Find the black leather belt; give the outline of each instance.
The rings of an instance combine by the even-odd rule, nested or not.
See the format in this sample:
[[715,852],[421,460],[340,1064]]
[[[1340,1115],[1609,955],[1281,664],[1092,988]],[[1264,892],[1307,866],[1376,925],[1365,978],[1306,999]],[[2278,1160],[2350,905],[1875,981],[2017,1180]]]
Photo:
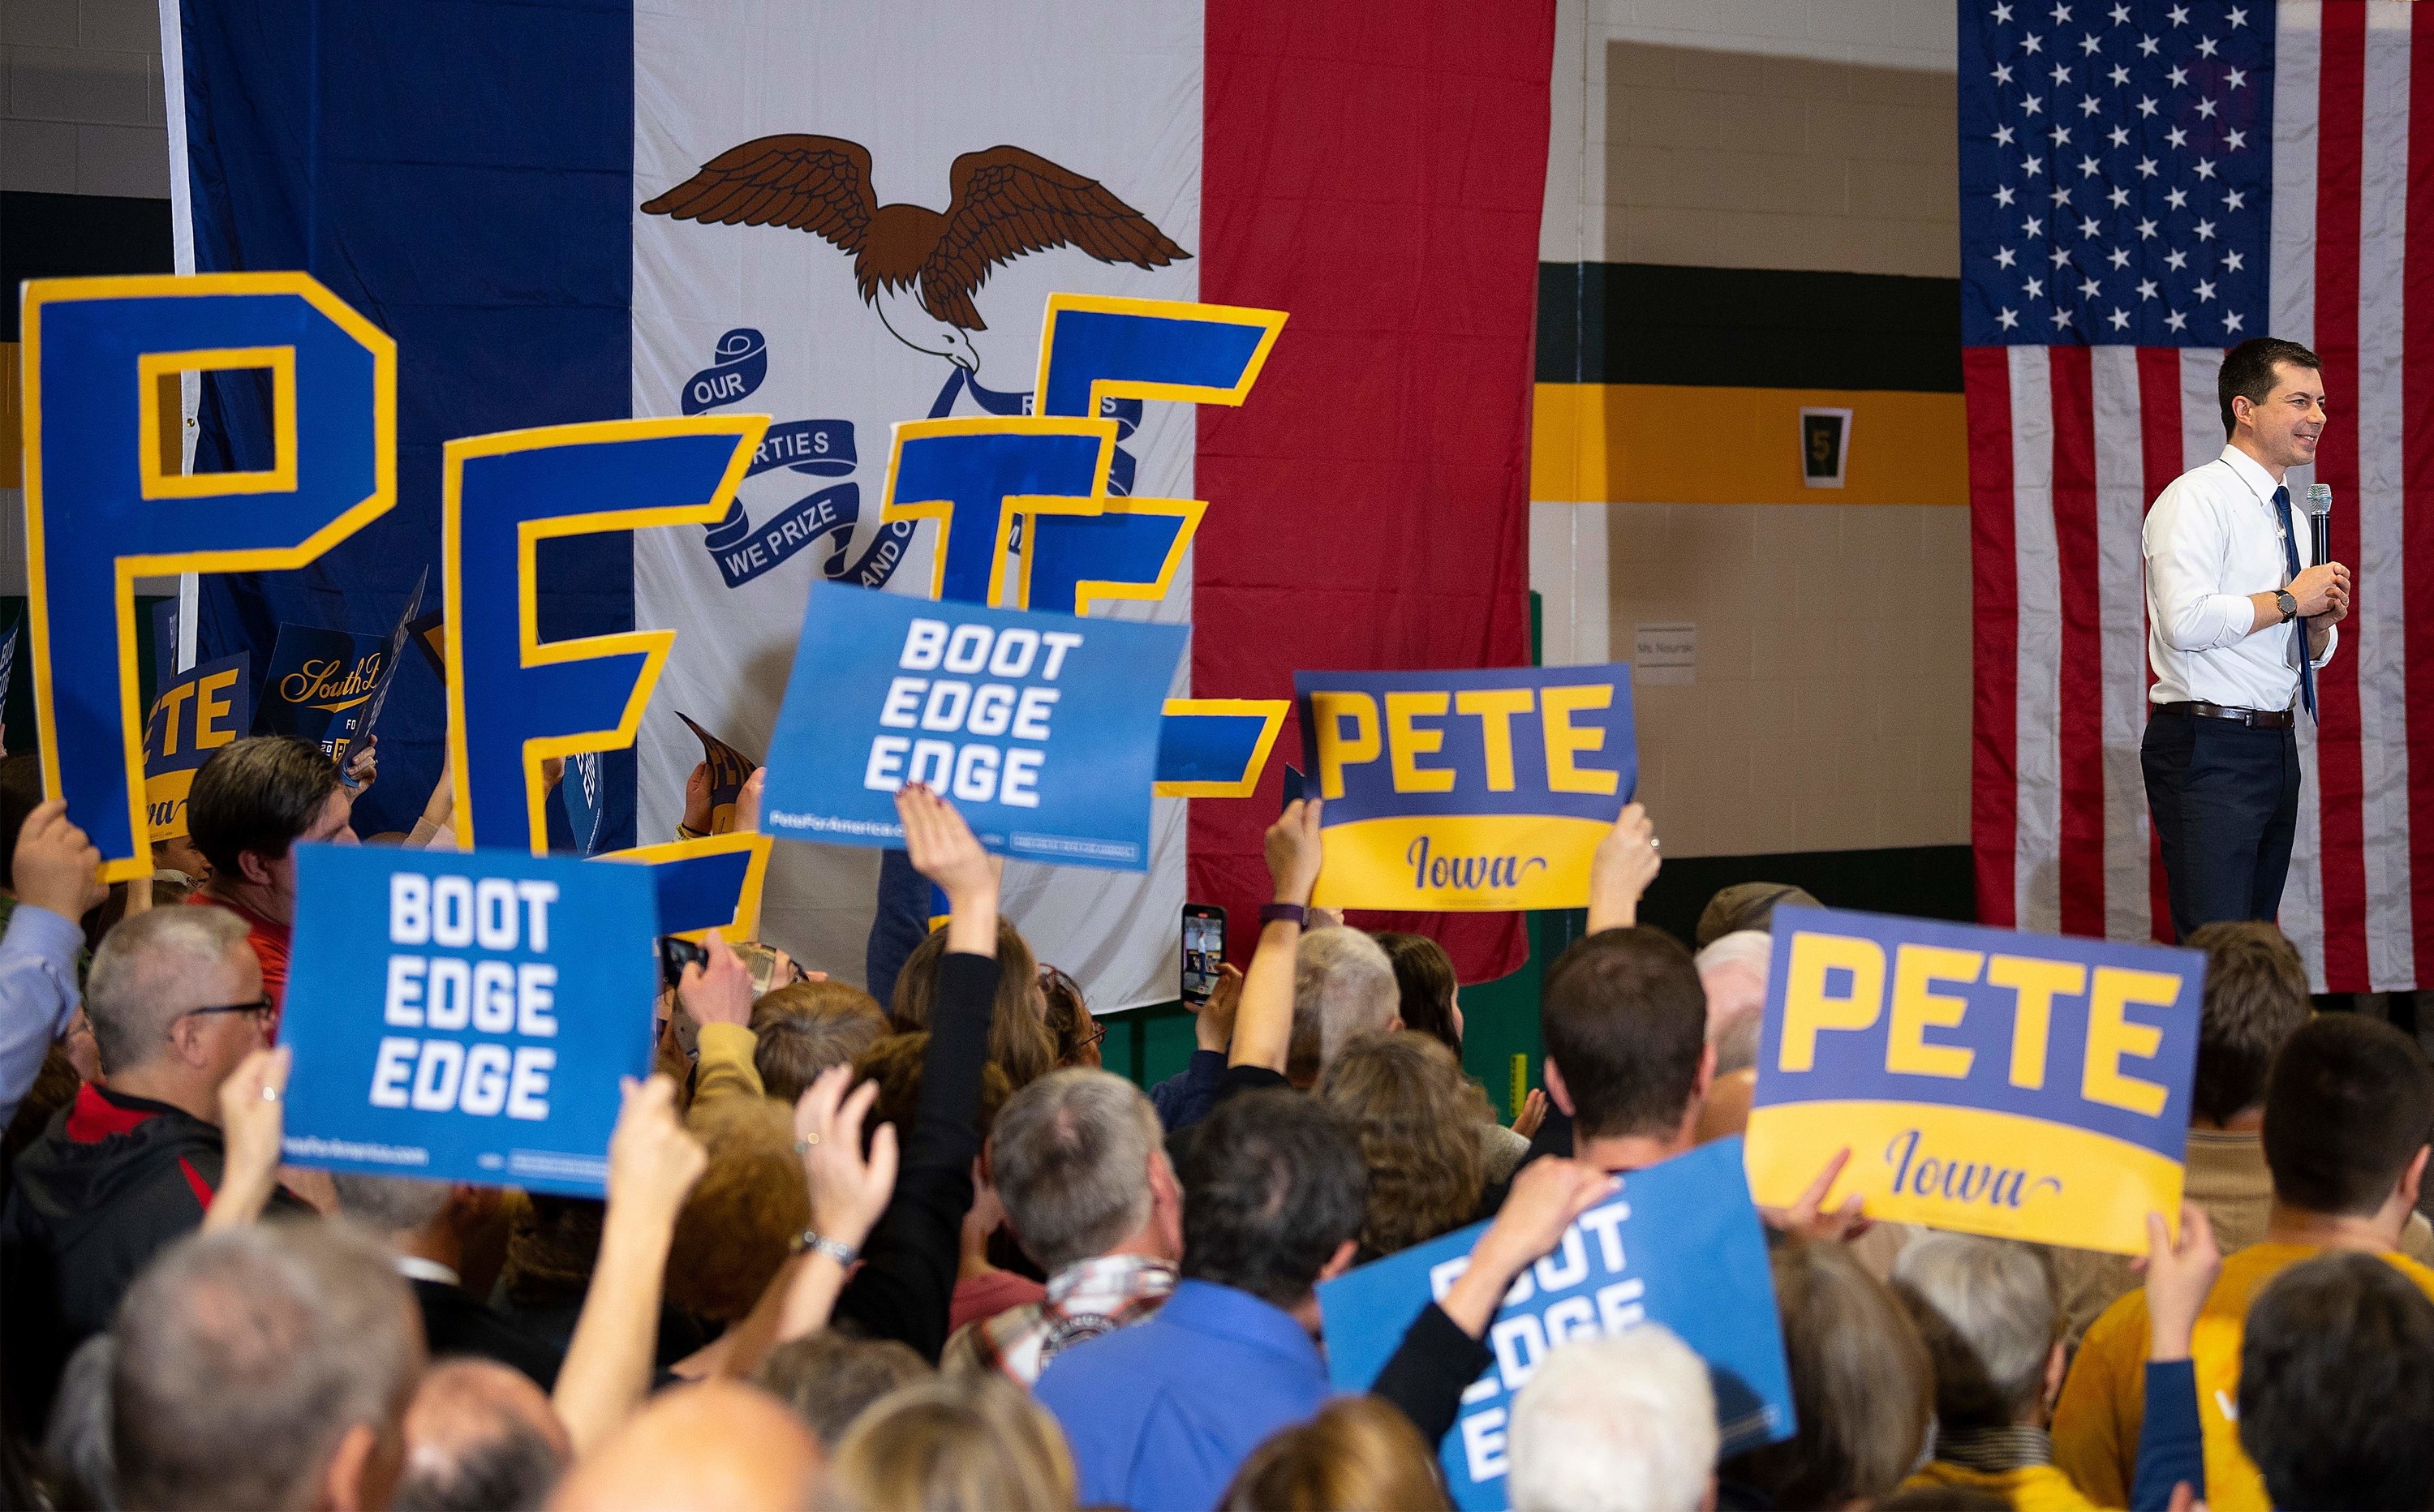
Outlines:
[[2157,713],[2180,717],[2196,717],[2226,721],[2257,729],[2287,730],[2294,727],[2295,718],[2292,710],[2266,711],[2220,705],[2202,701],[2169,703],[2157,705]]

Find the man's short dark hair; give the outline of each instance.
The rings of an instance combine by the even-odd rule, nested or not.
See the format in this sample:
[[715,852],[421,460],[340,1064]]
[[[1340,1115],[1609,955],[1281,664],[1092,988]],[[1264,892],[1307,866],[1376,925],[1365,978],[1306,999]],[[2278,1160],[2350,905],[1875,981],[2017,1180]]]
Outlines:
[[309,828],[339,784],[337,768],[317,745],[300,739],[274,736],[242,739],[216,752],[196,773],[189,795],[188,823],[190,838],[217,874],[234,882],[244,879],[239,856],[248,851],[275,861],[286,856],[293,843]]
[[2220,1125],[2263,1101],[2272,1059],[2293,1032],[2307,1021],[2312,1010],[2304,965],[2294,946],[2273,924],[2249,921],[2223,921],[2205,925],[2192,932],[2185,943],[2207,956],[2193,1092],[2194,1112]]
[[857,1418],[872,1403],[899,1388],[931,1378],[936,1372],[916,1352],[900,1341],[859,1338],[824,1329],[772,1350],[754,1373],[752,1383],[783,1402],[806,1421],[826,1451],[832,1451]]
[[1694,1094],[1706,1046],[1706,998],[1691,954],[1671,936],[1647,926],[1605,930],[1576,943],[1563,953],[1547,974],[1542,1005],[1543,1041],[1570,1097],[1580,1135],[1593,1138],[1670,1133],[1678,1127]]
[[2276,369],[2282,363],[2321,372],[2323,361],[2315,352],[2297,343],[2271,337],[2254,337],[2227,350],[2220,368],[2218,384],[2220,412],[2227,441],[2237,431],[2233,399],[2244,398],[2262,405],[2280,381]]
[[556,1448],[528,1421],[510,1416],[501,1419],[496,1435],[458,1448],[451,1458],[418,1454],[409,1460],[390,1504],[392,1512],[493,1512],[502,1508],[540,1507],[565,1467]]
[[2257,1466],[2275,1507],[2420,1508],[2434,1504],[2434,1305],[2411,1280],[2381,1258],[2351,1252],[2323,1255],[2285,1269],[2254,1299],[2245,1321],[2237,1397],[2240,1445]]
[[1328,1106],[1303,1093],[1278,1089],[1241,1094],[1223,1103],[1194,1132],[1178,1173],[1184,1188],[1182,1276],[1243,1289],[1281,1308],[1304,1300],[1337,1249],[1359,1234],[1365,1206],[1366,1176],[1357,1141]]
[[2383,1207],[2409,1164],[2434,1135],[2434,1072],[2413,1038],[2383,1022],[2353,1013],[2322,1014],[2301,1027],[2285,1043],[2273,1064],[2266,1099],[2262,1141],[2276,1199],[2312,1214],[2370,1216]]

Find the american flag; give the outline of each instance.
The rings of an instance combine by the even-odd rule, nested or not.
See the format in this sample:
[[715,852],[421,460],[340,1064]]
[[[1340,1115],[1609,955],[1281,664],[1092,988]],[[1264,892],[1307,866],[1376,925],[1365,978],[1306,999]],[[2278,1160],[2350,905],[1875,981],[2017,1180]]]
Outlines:
[[2168,483],[2223,447],[2215,380],[2223,348],[2255,334],[2295,339],[2320,352],[2332,416],[2315,465],[2288,481],[2333,485],[2332,551],[2356,572],[2355,603],[2338,657],[2320,680],[2321,726],[2299,722],[2304,781],[2296,845],[2280,917],[2320,991],[2409,990],[2434,940],[2433,783],[2412,788],[2411,767],[2434,765],[2434,68],[2411,70],[2414,42],[2434,42],[2434,8],[2394,0],[1963,1],[1960,98],[1964,330],[1975,582],[1973,834],[1981,919],[2026,928],[2135,940],[2170,934],[2138,758],[2149,703],[2139,532],[2145,510]]

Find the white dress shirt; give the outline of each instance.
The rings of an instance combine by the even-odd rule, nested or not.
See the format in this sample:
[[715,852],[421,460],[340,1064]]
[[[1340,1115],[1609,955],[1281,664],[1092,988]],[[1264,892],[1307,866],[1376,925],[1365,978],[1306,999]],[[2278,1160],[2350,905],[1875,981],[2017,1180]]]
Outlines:
[[[2156,679],[2150,695],[2154,704],[2200,701],[2231,707],[2278,711],[2292,707],[2299,694],[2302,621],[2271,623],[2251,633],[2255,617],[2250,595],[2286,588],[2290,579],[2272,495],[2278,485],[2261,464],[2228,444],[2217,459],[2184,474],[2164,489],[2146,517],[2143,538],[2151,661]],[[2292,497],[2292,535],[2302,569],[2314,562],[2303,500]],[[2335,625],[2315,666],[2324,667],[2339,645]]]

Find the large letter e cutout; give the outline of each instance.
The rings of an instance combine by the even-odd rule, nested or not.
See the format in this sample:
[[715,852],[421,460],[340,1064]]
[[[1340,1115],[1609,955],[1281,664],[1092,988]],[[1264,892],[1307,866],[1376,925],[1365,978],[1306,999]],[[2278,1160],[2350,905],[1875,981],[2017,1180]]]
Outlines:
[[[543,853],[547,846],[545,758],[629,746],[675,637],[674,631],[637,632],[561,641],[542,641],[537,614],[537,547],[542,538],[686,523],[715,524],[725,514],[769,422],[765,416],[703,416],[695,417],[609,421],[490,434],[450,441],[444,449],[442,545],[446,611],[450,747],[458,843]],[[766,836],[745,835],[647,848],[633,858],[659,863],[664,931],[675,932],[738,920],[748,927],[769,843]],[[690,893],[669,864],[712,856],[721,857],[722,896],[710,918],[672,919],[670,904]]]

